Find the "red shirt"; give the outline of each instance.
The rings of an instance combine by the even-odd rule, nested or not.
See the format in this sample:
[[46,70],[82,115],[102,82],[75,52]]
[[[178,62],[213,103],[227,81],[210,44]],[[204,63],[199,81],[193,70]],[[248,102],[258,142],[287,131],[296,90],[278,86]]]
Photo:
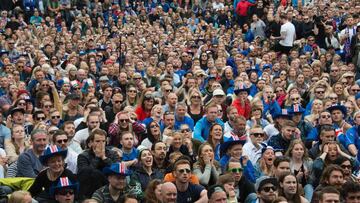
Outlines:
[[249,100],[247,100],[246,99],[245,104],[243,107],[239,99],[237,99],[233,101],[232,106],[234,106],[238,111],[239,115],[241,115],[245,117],[247,119],[251,118],[250,117],[251,110],[251,106]]
[[241,0],[237,5],[236,9],[236,13],[240,16],[247,16],[248,9],[251,5],[252,6],[256,4],[253,4],[245,0],[246,1]]
[[140,106],[142,105],[139,105],[135,110],[135,112],[139,121],[142,121],[147,118],[151,116],[151,111],[147,112]]

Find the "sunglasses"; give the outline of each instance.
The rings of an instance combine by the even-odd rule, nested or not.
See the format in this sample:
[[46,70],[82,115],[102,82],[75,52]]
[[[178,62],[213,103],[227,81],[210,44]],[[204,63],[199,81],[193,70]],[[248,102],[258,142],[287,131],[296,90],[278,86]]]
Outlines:
[[152,129],[160,126],[156,125],[150,125],[150,129]]
[[186,129],[182,129],[181,132],[183,133],[190,132],[190,129],[188,128]]
[[26,104],[27,103],[19,102],[18,105],[21,106],[25,106]]
[[174,112],[167,111],[163,114],[166,115],[174,115]]
[[177,171],[182,174],[186,172],[188,175],[191,171],[191,170],[187,168],[185,169],[181,169]]
[[44,108],[51,108],[53,106],[49,105],[45,105]]
[[314,93],[319,94],[324,94],[326,92],[322,91],[317,91]]
[[128,90],[129,93],[136,93],[136,90]]
[[117,103],[115,104],[120,103],[123,101],[117,100],[119,101],[114,101],[114,103]]
[[171,89],[166,89],[165,92],[171,92],[173,90]]
[[301,98],[297,97],[295,98],[291,98],[292,101],[296,101],[300,99]]
[[253,135],[255,137],[263,137],[265,135],[262,133],[251,133],[251,135]]
[[43,117],[37,117],[36,120],[45,120],[47,118]]
[[124,123],[122,122],[126,122],[126,123],[130,121],[129,119],[119,119],[119,122]]
[[57,140],[58,145],[59,144],[66,143],[68,142],[68,139],[64,139],[62,140]]
[[202,97],[198,96],[193,96],[190,98],[199,99]]
[[55,119],[60,119],[60,116],[53,116],[50,118]]
[[264,187],[260,190],[267,192],[271,192],[269,191],[271,190],[275,192],[277,189],[278,188],[274,186],[270,186],[268,187]]
[[59,195],[69,195],[67,194],[71,195],[74,195],[74,191],[72,190],[60,190],[60,191],[56,193]]
[[341,168],[346,169],[352,169],[352,166],[350,165],[341,165]]
[[331,118],[331,116],[329,115],[321,115],[321,118]]
[[228,169],[229,172],[235,173],[239,173],[243,171],[243,169],[241,168],[231,168],[233,169]]

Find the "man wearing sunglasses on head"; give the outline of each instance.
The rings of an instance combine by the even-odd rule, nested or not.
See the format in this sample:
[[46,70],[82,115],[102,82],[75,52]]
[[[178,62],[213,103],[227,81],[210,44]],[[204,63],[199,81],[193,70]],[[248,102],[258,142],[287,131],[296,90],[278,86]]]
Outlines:
[[208,203],[207,190],[200,185],[195,185],[191,183],[190,184],[191,174],[191,165],[189,161],[184,159],[181,159],[174,163],[173,174],[175,178],[175,183],[177,190],[177,201],[175,202],[188,203],[194,203],[192,202],[199,203]]

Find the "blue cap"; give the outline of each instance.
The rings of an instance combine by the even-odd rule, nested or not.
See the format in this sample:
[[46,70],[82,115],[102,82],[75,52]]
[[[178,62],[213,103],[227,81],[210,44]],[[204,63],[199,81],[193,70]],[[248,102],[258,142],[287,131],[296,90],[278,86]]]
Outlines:
[[117,162],[119,163],[114,163],[110,166],[103,169],[103,173],[106,175],[110,175],[112,174],[125,176],[129,176],[131,175],[131,171],[127,169],[125,163],[123,162]]
[[220,148],[223,153],[226,153],[228,149],[234,145],[240,144],[243,145],[246,143],[246,135],[242,136],[240,138],[235,136],[231,136],[231,137],[226,139],[224,143],[221,144]]
[[359,99],[360,97],[360,92],[355,95],[355,100]]
[[45,151],[44,150],[43,155],[40,156],[39,159],[42,164],[45,165],[47,164],[47,160],[52,157],[58,155],[60,155],[64,157],[64,159],[66,158],[67,154],[67,150],[64,150],[59,147],[55,145],[50,145],[52,146],[47,147]]
[[77,182],[73,182],[67,177],[60,177],[58,182],[57,184],[52,186],[49,191],[51,196],[55,195],[56,191],[60,190],[64,188],[69,188],[75,190],[75,192],[76,194],[79,189],[79,186]]

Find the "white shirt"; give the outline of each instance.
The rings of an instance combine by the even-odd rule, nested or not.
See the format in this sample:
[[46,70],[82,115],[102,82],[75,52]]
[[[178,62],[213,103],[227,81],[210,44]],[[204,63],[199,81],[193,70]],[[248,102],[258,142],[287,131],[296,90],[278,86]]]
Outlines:
[[260,159],[262,150],[261,144],[259,149],[255,147],[255,146],[251,141],[246,143],[245,143],[243,147],[243,152],[241,153],[245,156],[248,156],[251,163],[255,166],[258,160]]
[[292,23],[288,21],[289,22],[287,22],[281,26],[281,32],[280,30],[281,36],[285,36],[285,38],[279,41],[281,42],[279,42],[282,46],[291,47],[293,46],[294,39],[295,41],[295,36],[296,32],[295,27]]
[[80,130],[77,132],[76,133],[73,139],[75,141],[81,144],[81,143],[85,143],[86,140],[89,136],[89,129],[87,128]]
[[77,174],[77,162],[78,154],[75,152],[70,148],[67,149],[68,153],[67,151],[67,156],[65,160],[65,162],[67,165],[67,169],[68,169],[74,173],[75,174]]
[[266,134],[267,134],[268,138],[266,141],[267,142],[271,137],[280,133],[275,127],[274,124],[269,124],[271,125],[268,125],[263,129]]

